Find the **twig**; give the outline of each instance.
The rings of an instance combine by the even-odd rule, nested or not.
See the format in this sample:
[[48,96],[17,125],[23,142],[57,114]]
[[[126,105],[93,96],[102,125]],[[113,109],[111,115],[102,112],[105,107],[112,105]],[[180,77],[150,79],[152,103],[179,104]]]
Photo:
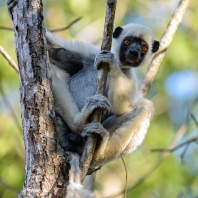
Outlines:
[[[52,32],[56,32],[65,30],[69,28],[74,24],[79,21],[82,17],[80,17],[78,18],[73,21],[68,25],[65,27],[51,30],[48,31]],[[14,29],[9,27],[1,26],[0,25],[0,29],[4,30],[13,31],[14,31]]]
[[193,120],[197,128],[198,128],[198,123],[194,115],[190,112],[189,114],[190,116]]
[[[163,161],[163,157],[160,157],[155,164],[151,167],[149,171],[147,172],[140,178],[138,180],[134,185],[128,188],[127,187],[127,191],[131,190],[135,188],[146,180],[148,177],[149,176],[154,172],[161,163]],[[125,189],[120,192],[116,194],[110,196],[102,197],[103,198],[117,198],[115,197],[119,196],[125,192]]]
[[166,51],[171,43],[171,42],[178,27],[182,21],[182,19],[187,8],[189,4],[190,0],[180,0],[180,1],[177,8],[173,14],[173,15],[162,37],[160,43],[159,53],[156,54],[149,65],[148,69],[141,85],[141,96],[144,97],[146,96],[157,72],[162,61],[164,57]]
[[121,159],[123,163],[125,170],[126,175],[125,180],[125,187],[124,194],[124,198],[127,198],[127,187],[128,175],[127,168],[124,160],[122,156]]
[[15,193],[16,194],[18,194],[20,192],[18,191],[12,187],[7,184],[0,178],[0,185],[1,185],[5,188]]
[[198,140],[198,136],[195,137],[190,139],[185,142],[184,142],[180,144],[175,147],[168,149],[166,149],[160,148],[150,150],[153,152],[174,152],[176,150],[181,148],[182,147],[187,145],[188,144],[192,143],[193,142],[197,142]]
[[10,27],[0,26],[0,29],[4,30],[13,31],[14,31],[14,29]]
[[[102,44],[101,50],[105,50],[110,51],[111,47],[112,40],[113,26],[115,14],[116,4],[116,0],[107,0],[106,3],[106,14],[104,28]],[[88,138],[83,154],[81,158],[81,172],[82,170],[81,177],[81,181],[83,181],[88,171],[94,153],[97,140],[98,139],[94,136]],[[98,77],[96,94],[104,94],[106,86],[106,81],[108,73],[108,64],[102,63],[99,65],[100,69],[98,72]],[[92,121],[95,122],[100,122],[101,120],[101,111],[99,110],[94,113]]]
[[18,67],[16,63],[14,61],[4,49],[1,45],[0,47],[0,53],[5,57],[8,62],[14,69],[18,74]]
[[79,21],[82,17],[80,17],[78,18],[73,21],[68,25],[65,27],[52,30],[48,30],[51,32],[56,32],[65,30],[69,28],[74,24]]
[[185,147],[181,155],[180,156],[182,163],[183,165],[184,163],[184,156],[187,150],[190,145],[190,143],[187,143],[185,146]]
[[[181,158],[182,163],[183,161],[183,159],[185,154],[191,143],[195,142],[196,144],[198,140],[198,136],[195,137],[190,139],[185,142],[182,143],[172,148],[169,147],[169,149],[157,148],[159,149],[153,149],[150,151],[155,152],[168,152],[170,153],[175,151],[181,148],[182,147],[184,147],[184,149],[180,156]],[[198,124],[193,114],[192,113],[188,113],[187,119],[186,120],[186,124],[189,116],[190,115],[193,120],[194,121],[196,126],[198,127]]]

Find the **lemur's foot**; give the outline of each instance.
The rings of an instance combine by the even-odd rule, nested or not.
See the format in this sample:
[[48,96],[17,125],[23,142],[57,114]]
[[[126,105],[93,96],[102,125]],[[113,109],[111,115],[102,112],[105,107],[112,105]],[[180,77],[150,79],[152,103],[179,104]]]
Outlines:
[[95,109],[100,109],[104,112],[109,114],[111,109],[111,106],[107,98],[104,96],[100,94],[96,95],[95,95],[89,98],[85,107],[85,111],[84,113],[87,118],[87,119],[91,116]]
[[96,134],[100,135],[100,136],[102,139],[108,137],[108,131],[105,129],[104,128],[101,123],[97,122],[94,122],[86,124],[81,135],[86,138],[87,137],[93,135],[91,134]]

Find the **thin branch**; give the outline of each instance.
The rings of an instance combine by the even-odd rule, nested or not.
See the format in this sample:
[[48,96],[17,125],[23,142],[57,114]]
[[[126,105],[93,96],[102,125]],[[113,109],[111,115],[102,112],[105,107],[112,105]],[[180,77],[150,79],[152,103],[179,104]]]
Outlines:
[[125,187],[124,194],[124,198],[127,198],[127,188],[128,174],[126,164],[122,156],[121,159],[123,163],[125,170],[126,174],[125,181]]
[[185,146],[183,151],[181,155],[180,156],[182,162],[184,165],[184,156],[186,153],[186,152],[190,145],[190,143],[187,143]]
[[82,17],[80,17],[78,18],[73,21],[68,25],[65,27],[52,30],[48,30],[51,32],[55,32],[62,31],[68,29],[74,24],[79,21]]
[[[48,31],[52,32],[56,32],[61,31],[68,29],[74,24],[79,21],[82,17],[80,17],[78,18],[73,21],[68,25],[65,27],[51,30]],[[10,27],[0,26],[0,29],[4,30],[13,31],[14,31],[14,29]]]
[[197,128],[198,128],[198,123],[194,115],[190,112],[190,114],[189,112],[190,116],[193,120]]
[[10,27],[0,26],[0,29],[4,30],[13,31],[14,31],[14,29]]
[[16,194],[17,194],[20,192],[18,191],[12,187],[7,184],[0,178],[0,185],[1,185],[5,188],[11,191]]
[[[162,162],[164,157],[160,157],[157,161],[150,169],[151,170],[149,170],[140,178],[139,178],[135,184],[128,188],[127,187],[127,191],[131,190],[135,188],[145,181],[159,166]],[[120,192],[116,194],[110,196],[102,197],[103,198],[114,198],[119,196],[125,192],[125,189]]]
[[0,53],[5,57],[8,62],[14,69],[18,74],[18,67],[16,63],[14,61],[4,49],[1,45],[0,47]]
[[175,147],[168,149],[160,148],[150,150],[153,152],[173,152],[181,148],[182,147],[183,147],[194,142],[197,142],[198,140],[198,136],[195,137],[190,139],[180,144]]
[[[180,156],[181,158],[182,164],[184,161],[183,162],[184,156],[191,143],[195,142],[196,144],[198,140],[198,136],[195,137],[190,139],[176,146],[171,148],[170,146],[169,149],[159,148],[155,149],[151,149],[152,152],[168,152],[170,153],[175,151],[183,147],[184,147],[184,149]],[[186,123],[188,122],[189,114],[192,117],[196,125],[197,125],[197,122],[195,118],[192,113],[188,112],[190,113],[187,114]]]
[[171,43],[171,42],[178,27],[182,21],[182,19],[187,8],[189,4],[190,0],[180,0],[180,1],[177,8],[173,14],[173,15],[162,37],[160,43],[159,53],[156,54],[149,65],[148,69],[144,78],[140,90],[141,88],[141,96],[144,97],[146,96],[153,81],[161,63],[164,57],[166,51]]
[[[115,0],[107,0],[106,3],[106,14],[104,28],[101,50],[105,50],[110,51],[111,47],[112,39],[113,28],[115,13],[116,5],[117,1]],[[82,170],[81,177],[81,181],[83,181],[85,176],[86,176],[94,153],[97,140],[98,139],[94,136],[88,138],[83,154],[80,161],[81,161],[81,172]],[[106,81],[108,73],[108,64],[102,63],[101,63],[99,67],[100,69],[98,73],[97,87],[96,94],[104,94],[106,86]],[[100,122],[101,120],[101,110],[99,109],[100,110],[96,110],[92,118],[93,123],[94,122]]]

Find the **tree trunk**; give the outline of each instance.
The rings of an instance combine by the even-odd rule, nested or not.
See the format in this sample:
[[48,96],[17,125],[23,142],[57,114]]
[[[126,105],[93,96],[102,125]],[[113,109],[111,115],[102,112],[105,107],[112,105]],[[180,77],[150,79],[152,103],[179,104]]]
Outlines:
[[16,41],[16,49],[19,68],[20,80],[20,97],[22,112],[22,118],[24,139],[26,160],[25,163],[25,169],[26,173],[24,185],[19,197],[64,197],[66,193],[66,187],[68,180],[68,166],[61,154],[61,150],[57,145],[55,134],[55,129],[53,121],[55,117],[54,108],[53,109],[54,103],[52,96],[51,85],[51,77],[49,71],[45,33],[43,21],[42,1],[36,0],[18,0],[17,5],[10,10],[10,14],[13,21]]

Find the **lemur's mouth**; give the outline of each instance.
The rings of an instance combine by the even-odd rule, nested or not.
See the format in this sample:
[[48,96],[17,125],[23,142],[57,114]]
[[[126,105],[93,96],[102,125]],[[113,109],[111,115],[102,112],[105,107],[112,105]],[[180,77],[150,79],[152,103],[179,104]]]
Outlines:
[[141,58],[127,57],[126,58],[127,64],[131,66],[135,67],[139,66],[141,62]]

